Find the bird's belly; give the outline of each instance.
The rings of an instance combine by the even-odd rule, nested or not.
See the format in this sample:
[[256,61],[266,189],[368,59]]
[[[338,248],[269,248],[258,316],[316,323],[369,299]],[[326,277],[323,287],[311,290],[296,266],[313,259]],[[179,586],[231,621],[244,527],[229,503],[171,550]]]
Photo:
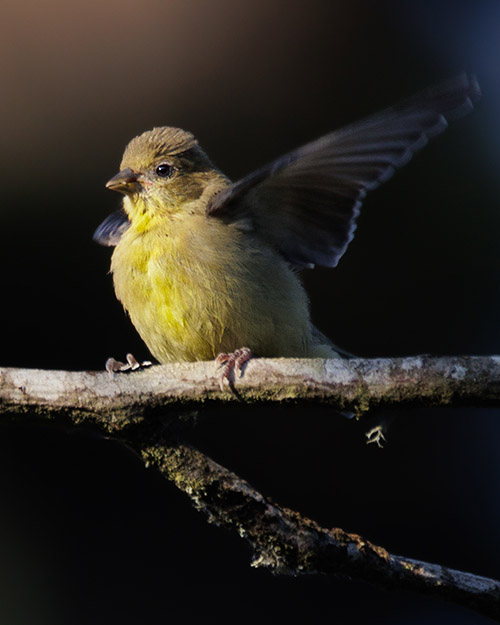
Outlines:
[[179,250],[170,249],[168,254],[156,254],[121,244],[114,251],[112,267],[116,294],[128,312],[134,325],[151,352],[160,362],[206,360],[212,359],[222,352],[229,352],[244,346],[249,347],[258,356],[307,356],[310,343],[310,326],[307,297],[298,279],[279,256],[270,250],[250,249],[244,246],[225,250],[222,255],[212,248],[210,253],[186,254],[185,245]]

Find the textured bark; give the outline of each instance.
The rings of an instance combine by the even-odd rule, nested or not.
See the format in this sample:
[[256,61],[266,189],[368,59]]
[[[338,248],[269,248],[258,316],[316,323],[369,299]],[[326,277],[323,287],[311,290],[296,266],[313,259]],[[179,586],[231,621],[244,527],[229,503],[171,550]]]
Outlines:
[[500,621],[500,582],[487,578],[428,563],[390,554],[387,550],[362,538],[338,528],[328,530],[294,511],[284,508],[264,497],[248,483],[192,447],[181,442],[146,445],[141,450],[146,463],[157,467],[163,475],[189,496],[196,507],[206,513],[210,521],[236,532],[250,543],[254,552],[253,567],[265,567],[277,574],[295,575],[320,573],[336,577],[343,576],[365,580],[390,589],[409,589],[449,600],[475,610]]
[[210,402],[218,402],[221,406],[228,402],[312,402],[328,404],[360,414],[376,406],[420,404],[431,405],[500,405],[500,356],[429,357],[418,356],[409,358],[332,360],[268,359],[250,360],[242,376],[235,381],[236,392],[220,389],[218,371],[213,362],[181,363],[153,367],[130,374],[116,374],[112,378],[105,372],[74,372],[0,368],[0,413],[37,412],[46,417],[66,416],[75,421],[87,420],[116,431],[138,423],[155,414],[176,416],[180,410]]
[[337,528],[328,530],[290,510],[283,508],[267,499],[249,484],[189,445],[173,437],[178,428],[166,428],[165,423],[179,424],[192,407],[200,408],[208,402],[217,403],[221,411],[228,402],[307,402],[324,403],[360,414],[375,406],[422,404],[431,405],[500,405],[500,356],[436,358],[420,356],[409,358],[361,360],[271,360],[255,359],[249,363],[243,376],[235,381],[235,389],[221,390],[215,363],[190,363],[159,366],[129,374],[118,374],[113,377],[106,373],[0,369],[0,415],[15,419],[22,415],[46,419],[62,419],[76,424],[87,422],[106,432],[113,432],[140,453],[147,464],[155,466],[217,524],[234,531],[249,541],[254,551],[253,566],[265,567],[278,574],[296,574],[318,573],[364,579],[388,588],[410,589],[456,602],[500,621],[500,583],[494,580],[394,555],[358,536]]

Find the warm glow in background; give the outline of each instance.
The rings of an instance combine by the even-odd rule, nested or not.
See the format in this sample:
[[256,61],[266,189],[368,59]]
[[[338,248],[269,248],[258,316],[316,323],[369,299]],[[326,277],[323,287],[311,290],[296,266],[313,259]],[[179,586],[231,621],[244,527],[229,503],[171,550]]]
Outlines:
[[[177,125],[194,132],[217,165],[234,179],[301,143],[391,104],[443,78],[468,70],[477,74],[485,96],[474,114],[456,123],[365,202],[355,239],[336,271],[318,270],[305,275],[316,323],[338,344],[359,355],[500,353],[500,3],[496,0],[352,0],[348,1],[110,0],[91,2],[3,0],[0,26],[1,152],[0,256],[2,284],[0,365],[98,370],[110,354],[121,358],[129,350],[141,359],[149,356],[114,296],[108,271],[110,252],[91,241],[93,230],[120,202],[103,185],[117,170],[123,148],[133,136],[156,125]],[[175,490],[117,444],[85,434],[31,425],[0,427],[0,625],[31,625],[247,622],[278,623],[293,617],[307,623],[478,624],[489,622],[456,607],[411,595],[388,594],[361,584],[315,579],[279,579],[249,568],[250,555],[244,542],[208,525]],[[425,410],[373,416],[373,423],[352,424],[326,411],[320,415],[273,409],[252,418],[241,414],[206,419],[196,431],[196,443],[218,461],[239,472],[269,496],[325,524],[357,532],[395,552],[500,578],[499,438],[498,410]],[[363,432],[381,419],[387,420],[389,444],[383,452],[364,446]]]

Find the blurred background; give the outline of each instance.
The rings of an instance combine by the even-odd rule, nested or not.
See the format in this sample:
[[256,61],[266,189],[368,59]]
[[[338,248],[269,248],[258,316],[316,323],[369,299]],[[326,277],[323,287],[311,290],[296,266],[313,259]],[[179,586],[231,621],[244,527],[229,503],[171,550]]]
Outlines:
[[[474,114],[457,122],[365,202],[354,241],[337,269],[304,273],[316,324],[341,347],[367,357],[420,354],[500,354],[500,251],[497,241],[500,228],[500,3],[496,0],[321,0],[295,1],[111,0],[82,2],[3,0],[0,36],[2,201],[0,210],[1,320],[1,366],[101,370],[108,355],[121,358],[130,350],[141,360],[149,356],[114,296],[109,269],[110,251],[91,242],[94,229],[121,201],[103,185],[117,171],[124,145],[135,135],[156,125],[177,125],[193,132],[218,166],[233,179],[313,138],[389,105],[433,83],[466,70],[478,75],[484,96]],[[491,622],[464,609],[409,593],[388,593],[364,584],[315,578],[283,579],[249,567],[251,555],[245,542],[208,524],[183,495],[119,444],[86,431],[66,431],[49,425],[0,425],[0,624],[12,625],[194,622],[294,622],[476,624]],[[313,412],[273,408],[253,414],[246,411],[204,419],[191,439],[217,461],[242,475],[267,495],[329,527],[341,526],[400,554],[500,578],[499,410],[449,409],[377,413],[362,423],[350,422],[326,410]],[[386,423],[388,443],[383,451],[364,444],[364,432],[379,422]]]

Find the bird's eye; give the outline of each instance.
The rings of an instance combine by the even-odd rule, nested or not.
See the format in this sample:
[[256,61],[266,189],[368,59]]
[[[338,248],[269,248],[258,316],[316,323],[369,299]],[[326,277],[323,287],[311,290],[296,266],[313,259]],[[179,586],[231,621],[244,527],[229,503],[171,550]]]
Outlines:
[[155,171],[158,176],[161,177],[165,178],[169,177],[173,174],[174,170],[174,167],[166,163],[164,163],[157,166]]

